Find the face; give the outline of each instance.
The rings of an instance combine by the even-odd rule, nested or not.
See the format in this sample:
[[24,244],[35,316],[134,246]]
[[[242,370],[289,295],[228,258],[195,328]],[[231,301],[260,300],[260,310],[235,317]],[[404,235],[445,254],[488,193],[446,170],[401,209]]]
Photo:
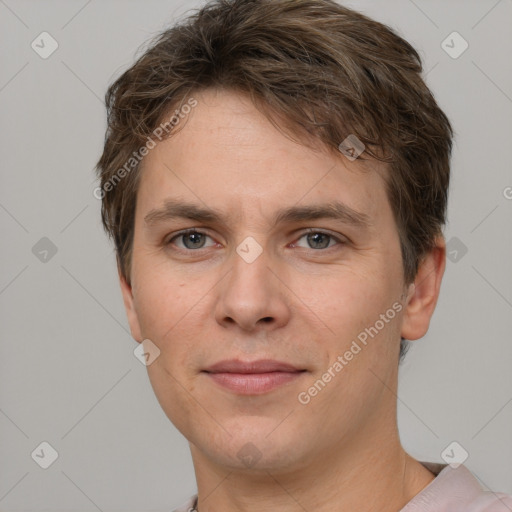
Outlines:
[[386,169],[374,162],[349,161],[343,154],[335,155],[293,142],[276,129],[243,95],[211,90],[194,96],[198,103],[173,137],[158,144],[144,159],[137,201],[130,286],[120,279],[132,334],[137,341],[149,339],[161,352],[147,368],[152,387],[165,413],[198,452],[209,461],[230,468],[248,468],[252,463],[263,469],[298,467],[362,440],[383,432],[394,420],[396,396],[387,389],[395,387],[401,333],[412,339],[425,333],[433,306],[421,303],[419,291],[404,285],[398,230],[384,188]]

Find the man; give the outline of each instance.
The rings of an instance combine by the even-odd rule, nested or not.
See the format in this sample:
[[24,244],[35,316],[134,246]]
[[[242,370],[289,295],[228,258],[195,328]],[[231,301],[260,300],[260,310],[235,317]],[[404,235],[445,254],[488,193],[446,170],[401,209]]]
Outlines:
[[388,28],[330,0],[220,0],[209,3],[184,22],[162,33],[150,48],[108,89],[108,129],[104,151],[98,165],[103,224],[115,242],[121,287],[132,336],[143,345],[150,381],[164,412],[189,441],[199,491],[179,511],[351,511],[380,512],[512,510],[511,496],[483,491],[465,466],[421,463],[405,452],[399,440],[396,418],[398,363],[405,352],[405,341],[424,337],[436,304],[445,267],[445,242],[441,231],[445,221],[452,136],[451,125],[422,80],[420,58],[413,48]]

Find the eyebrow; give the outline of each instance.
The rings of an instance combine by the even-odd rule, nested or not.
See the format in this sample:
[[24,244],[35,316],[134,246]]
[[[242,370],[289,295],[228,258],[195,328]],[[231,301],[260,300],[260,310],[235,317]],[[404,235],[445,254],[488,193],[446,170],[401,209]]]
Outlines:
[[[340,201],[333,201],[325,204],[316,204],[304,206],[295,206],[278,210],[273,218],[273,226],[283,223],[288,223],[321,219],[334,219],[361,229],[366,229],[372,225],[370,218],[367,214],[355,210]],[[152,210],[144,217],[144,221],[147,226],[152,226],[159,223],[177,218],[189,219],[197,222],[225,224],[232,215],[227,215],[217,210],[204,207],[191,203],[171,199],[167,199],[162,208]]]

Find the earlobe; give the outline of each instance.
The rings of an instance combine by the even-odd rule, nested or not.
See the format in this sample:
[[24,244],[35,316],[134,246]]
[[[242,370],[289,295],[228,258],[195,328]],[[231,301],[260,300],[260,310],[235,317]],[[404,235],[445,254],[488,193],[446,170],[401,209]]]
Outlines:
[[126,313],[133,339],[139,343],[143,340],[134,301],[132,287],[126,280],[121,271],[119,263],[118,264],[118,272],[121,290]]
[[438,237],[436,240],[436,245],[429,253],[425,255],[419,266],[416,278],[409,288],[409,294],[405,303],[401,335],[404,338],[408,340],[415,340],[424,336],[428,330],[429,324],[437,303],[442,279],[444,273],[446,262],[446,251],[444,237]]

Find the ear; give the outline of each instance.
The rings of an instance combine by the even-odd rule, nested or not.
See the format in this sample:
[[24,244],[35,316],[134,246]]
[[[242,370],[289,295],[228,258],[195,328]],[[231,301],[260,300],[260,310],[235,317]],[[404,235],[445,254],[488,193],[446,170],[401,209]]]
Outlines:
[[126,282],[126,278],[122,274],[119,262],[117,266],[120,284],[124,304],[130,328],[133,339],[140,343],[143,339],[137,313],[135,308],[132,290],[132,286]]
[[436,305],[440,290],[441,283],[445,268],[446,262],[446,247],[444,238],[440,235],[436,240],[436,246],[428,253],[424,257],[419,266],[417,274],[414,281],[409,288],[409,294],[405,306],[403,318],[401,336],[408,340],[416,340],[422,337],[427,333],[432,315]]

